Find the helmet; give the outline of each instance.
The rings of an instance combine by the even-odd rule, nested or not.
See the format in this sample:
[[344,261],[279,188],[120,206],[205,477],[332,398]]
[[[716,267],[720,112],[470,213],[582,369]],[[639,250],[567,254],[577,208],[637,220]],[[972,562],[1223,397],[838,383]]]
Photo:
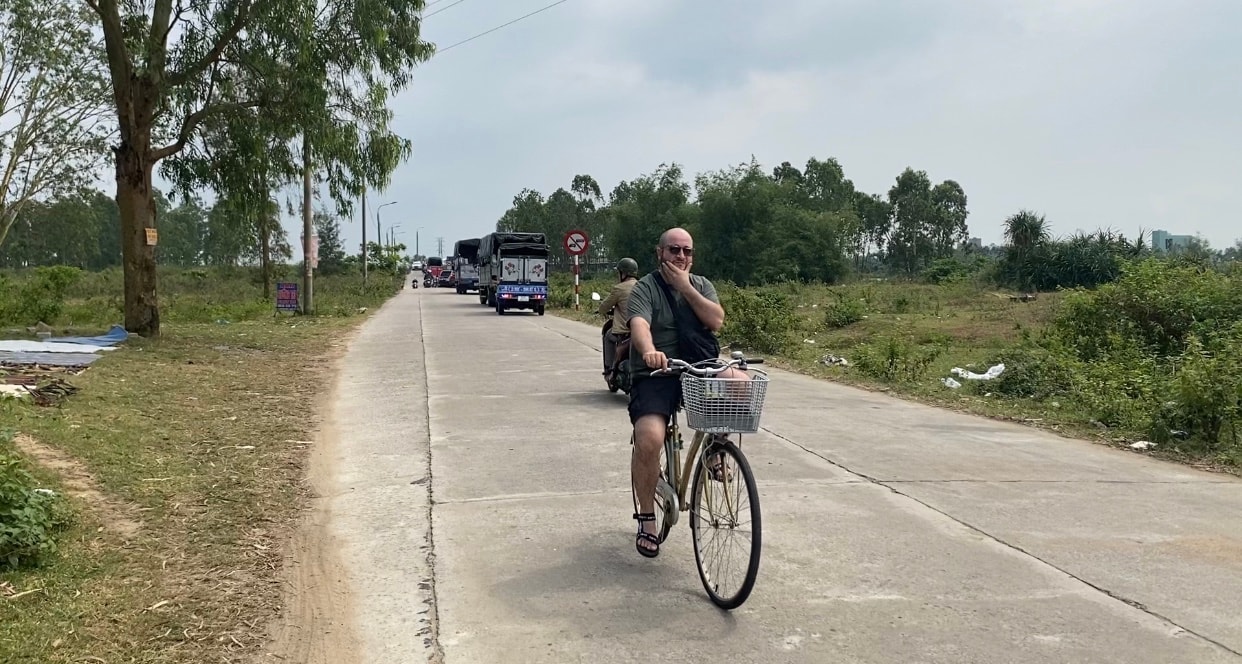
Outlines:
[[637,276],[638,268],[637,262],[631,258],[627,257],[621,259],[617,264],[616,268],[619,273],[624,276]]

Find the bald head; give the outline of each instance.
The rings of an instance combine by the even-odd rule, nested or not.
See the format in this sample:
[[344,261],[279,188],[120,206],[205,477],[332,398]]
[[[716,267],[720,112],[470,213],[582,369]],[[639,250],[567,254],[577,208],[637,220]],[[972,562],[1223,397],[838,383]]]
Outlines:
[[668,262],[684,270],[689,270],[693,262],[693,241],[691,235],[684,228],[673,228],[666,231],[661,235],[657,248],[657,260],[661,263]]
[[673,244],[692,246],[693,241],[689,232],[682,228],[678,227],[667,230],[660,236],[658,248],[663,248]]

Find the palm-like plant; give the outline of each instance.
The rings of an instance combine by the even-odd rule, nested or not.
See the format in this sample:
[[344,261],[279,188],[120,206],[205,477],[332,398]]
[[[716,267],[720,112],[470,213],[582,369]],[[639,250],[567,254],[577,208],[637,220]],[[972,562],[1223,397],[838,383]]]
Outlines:
[[1008,246],[1006,259],[1009,276],[1016,286],[1030,291],[1035,288],[1039,249],[1048,243],[1050,236],[1047,222],[1044,216],[1028,210],[1022,210],[1005,220],[1005,234]]

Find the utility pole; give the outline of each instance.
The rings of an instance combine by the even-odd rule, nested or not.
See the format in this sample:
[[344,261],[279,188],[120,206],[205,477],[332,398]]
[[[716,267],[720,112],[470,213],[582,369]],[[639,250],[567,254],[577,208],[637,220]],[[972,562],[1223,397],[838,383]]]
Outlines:
[[437,247],[438,245],[437,253],[440,257],[444,257],[443,248],[443,237],[437,237]]
[[303,138],[303,156],[304,160],[303,189],[303,234],[304,266],[302,315],[309,315],[314,311],[312,254],[314,245],[313,240],[313,228],[311,198],[312,180],[312,172],[310,142],[304,131]]
[[361,210],[362,214],[362,247],[363,277],[364,285],[368,282],[368,257],[366,237],[366,190],[364,187]]

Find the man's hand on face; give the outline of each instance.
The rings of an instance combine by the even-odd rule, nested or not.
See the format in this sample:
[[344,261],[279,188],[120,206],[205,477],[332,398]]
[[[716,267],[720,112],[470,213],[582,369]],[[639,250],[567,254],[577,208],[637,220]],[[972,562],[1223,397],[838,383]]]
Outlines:
[[675,290],[684,294],[691,286],[689,269],[684,270],[669,262],[666,261],[661,264],[660,271],[665,281]]

